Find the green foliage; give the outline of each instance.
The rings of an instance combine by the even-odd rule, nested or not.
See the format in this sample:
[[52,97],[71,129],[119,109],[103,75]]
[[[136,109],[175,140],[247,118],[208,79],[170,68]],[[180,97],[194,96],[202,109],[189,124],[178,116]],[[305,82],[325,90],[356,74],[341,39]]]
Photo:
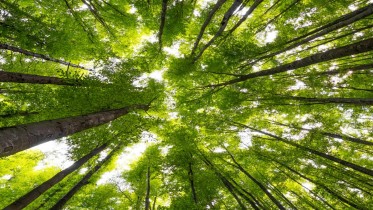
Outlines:
[[[150,209],[238,209],[242,208],[277,209],[280,205],[287,209],[372,209],[373,182],[372,177],[373,107],[372,50],[279,73],[243,80],[244,75],[271,69],[312,55],[373,38],[371,14],[304,42],[304,40],[322,31],[327,24],[349,20],[349,15],[365,7],[367,12],[373,10],[371,1],[335,0],[326,2],[322,0],[264,0],[238,28],[231,31],[254,1],[247,1],[230,17],[226,29],[204,52],[200,59],[195,57],[218,31],[225,14],[234,1],[226,1],[214,14],[204,33],[194,55],[191,51],[202,26],[215,5],[216,1],[168,0],[163,31],[159,32],[161,25],[162,1],[106,0],[62,1],[0,0],[0,43],[86,67],[89,71],[3,49],[0,52],[0,71],[14,72],[62,78],[73,82],[68,86],[0,82],[0,128],[117,109],[136,104],[151,104],[148,111],[133,111],[109,123],[74,134],[66,138],[70,157],[76,160],[104,143],[109,143],[111,148],[120,144],[124,147],[67,202],[66,209],[144,209],[148,190]],[[58,172],[58,168],[46,168],[39,170],[35,167],[44,157],[41,152],[30,150],[0,159],[0,209],[5,207]],[[26,209],[49,209],[85,175],[80,169],[29,205]],[[101,159],[97,156],[83,166],[87,169],[93,168]],[[370,172],[366,173],[352,169],[351,165],[363,167]],[[328,155],[348,163],[344,164],[319,154]],[[115,177],[103,183],[112,173]]]

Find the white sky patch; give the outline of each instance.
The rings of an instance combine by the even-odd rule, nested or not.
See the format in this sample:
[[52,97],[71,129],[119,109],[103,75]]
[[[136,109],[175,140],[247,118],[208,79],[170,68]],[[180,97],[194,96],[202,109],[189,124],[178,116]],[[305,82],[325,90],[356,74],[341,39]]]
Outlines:
[[0,178],[0,179],[9,180],[13,177],[12,175],[8,174],[6,175],[5,175],[1,177]]
[[37,166],[35,166],[34,170],[40,170],[47,167],[58,167],[62,169],[64,169],[70,166],[75,162],[69,158],[69,154],[70,148],[66,143],[66,138],[64,138],[61,140],[50,141],[32,148],[32,149],[36,149],[39,150],[44,153],[45,157],[44,159],[39,162]]
[[305,27],[312,25],[312,22],[308,20],[306,22],[306,17],[311,17],[317,10],[317,8],[312,8],[307,12],[300,13],[302,14],[296,18],[290,19],[287,20],[286,23],[289,24],[293,25],[295,29],[297,29]]
[[151,43],[156,43],[158,41],[157,34],[153,33],[153,34],[144,35],[141,37],[141,41],[139,42],[147,41]]
[[251,131],[249,129],[245,129],[245,130],[238,132],[238,136],[240,137],[240,141],[239,148],[244,149],[244,148],[248,148],[252,146],[252,138]]
[[165,70],[164,68],[163,70],[159,70],[153,71],[153,72],[149,74],[150,73],[145,73],[143,74],[139,77],[133,81],[132,85],[136,87],[146,87],[148,83],[149,79],[154,79],[159,82],[162,82],[163,80],[163,74]]
[[131,169],[130,165],[139,159],[145,151],[148,146],[157,142],[157,135],[148,131],[144,131],[141,135],[141,139],[139,143],[134,144],[128,147],[126,147],[117,160],[115,169],[111,171],[104,173],[101,177],[97,182],[98,185],[108,183],[116,183],[121,189],[127,187],[127,183],[121,178],[121,172]]
[[130,8],[127,12],[131,14],[135,14],[137,12],[137,8],[133,5],[130,5]]
[[215,0],[199,0],[201,1],[197,1],[197,3],[201,8],[202,9],[206,9],[210,4],[215,2]]
[[296,84],[292,86],[289,87],[288,90],[298,90],[305,89],[307,87],[305,83],[299,80],[296,80]]
[[273,42],[276,38],[278,34],[278,31],[276,30],[274,25],[268,25],[265,29],[265,30],[261,32],[256,35],[256,39],[257,39],[260,45],[265,45],[265,44]]
[[86,173],[88,170],[88,168],[84,167],[85,168],[81,168],[79,171],[80,176],[81,175],[86,174]]
[[2,56],[0,54],[0,64],[6,64],[6,59]]
[[307,191],[312,190],[316,187],[315,186],[313,183],[306,181],[300,184],[305,187]]
[[173,56],[177,58],[180,58],[181,56],[180,51],[179,53],[180,41],[178,41],[174,43],[173,44],[171,47],[164,47],[163,50],[164,51],[168,54]]
[[198,10],[194,10],[193,13],[194,16],[196,17],[200,17],[201,15],[199,11]]
[[[234,12],[234,14],[240,17],[243,17],[250,8],[251,7],[245,7],[241,9],[241,7],[237,8]],[[248,17],[248,20],[251,16],[252,18],[252,12]]]
[[169,114],[168,114],[171,120],[172,119],[177,119],[178,117],[178,112],[169,112]]
[[164,70],[156,70],[158,71],[153,71],[153,72],[149,74],[149,77],[154,79],[158,81],[159,82],[163,81],[163,76]]
[[358,7],[357,6],[352,4],[353,5],[349,5],[348,8],[352,11],[356,10]]
[[224,151],[226,150],[221,147],[217,147],[215,148],[214,148],[213,152],[216,153],[221,153],[226,152]]
[[79,11],[83,11],[88,10],[88,6],[86,4],[81,4],[83,5],[78,8],[73,10]]

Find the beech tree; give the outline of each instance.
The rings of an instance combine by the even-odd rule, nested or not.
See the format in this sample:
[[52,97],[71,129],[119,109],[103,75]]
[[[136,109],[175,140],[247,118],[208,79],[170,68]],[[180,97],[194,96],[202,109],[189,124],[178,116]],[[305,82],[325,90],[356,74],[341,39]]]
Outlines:
[[[303,1],[297,0],[187,0],[179,1],[165,0],[143,1],[125,0],[39,1],[23,0],[0,0],[0,198],[0,209],[289,209],[372,209],[373,185],[373,116],[373,30],[373,2],[368,0]],[[75,162],[71,167],[61,164],[69,160]],[[107,147],[115,148],[104,157]]]

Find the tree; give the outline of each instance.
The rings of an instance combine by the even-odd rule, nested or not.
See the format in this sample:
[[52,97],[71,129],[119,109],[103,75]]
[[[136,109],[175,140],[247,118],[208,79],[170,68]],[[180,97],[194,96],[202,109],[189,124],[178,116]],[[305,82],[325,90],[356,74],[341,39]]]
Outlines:
[[14,202],[8,206],[3,209],[22,209],[32,202],[33,201],[43,193],[52,187],[63,179],[70,174],[79,168],[84,164],[91,158],[104,150],[104,149],[109,145],[105,144],[99,147],[98,147],[92,151],[88,154],[84,156],[72,165],[69,167],[61,171],[47,181],[43,183],[26,194],[18,199]]
[[142,109],[146,111],[149,107],[149,105],[132,105],[134,106],[125,107],[121,109],[98,112],[86,115],[61,119],[51,120],[28,124],[5,128],[2,128],[0,132],[1,146],[1,156],[6,156],[27,149],[45,142],[73,134],[77,132],[107,123],[121,116],[126,114],[135,109]]
[[62,208],[71,197],[85,185],[88,184],[89,180],[97,171],[101,169],[101,167],[109,161],[110,161],[112,157],[116,154],[121,147],[120,145],[115,148],[102,160],[89,171],[76,185],[56,203],[51,209],[62,209]]
[[[36,145],[44,151],[59,139],[66,147],[58,149],[75,160],[109,141],[113,149],[119,147],[111,161],[102,163],[112,156],[93,158],[65,179],[55,182],[54,187],[30,199],[26,209],[51,208],[82,209],[353,209],[373,209],[373,164],[371,156],[373,152],[373,85],[372,73],[373,39],[372,23],[373,3],[367,0],[314,1],[286,0],[174,1],[166,0],[140,1],[100,0],[62,1],[0,0],[0,173],[0,208],[5,208],[54,175],[58,167],[46,167],[46,174],[41,176],[40,168],[53,159],[47,151],[44,155],[29,148]],[[57,158],[51,162],[58,163],[65,158]]]

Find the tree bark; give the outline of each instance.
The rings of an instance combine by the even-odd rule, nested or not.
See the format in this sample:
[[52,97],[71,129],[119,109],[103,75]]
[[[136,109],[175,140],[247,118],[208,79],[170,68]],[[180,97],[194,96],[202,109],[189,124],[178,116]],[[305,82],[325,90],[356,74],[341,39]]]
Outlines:
[[334,21],[327,24],[311,31],[303,35],[293,39],[287,42],[286,44],[288,44],[304,38],[320,31],[332,26],[340,23],[349,19],[353,18],[371,8],[373,4],[371,4],[367,6],[359,9],[347,14],[342,16]]
[[205,30],[208,25],[217,11],[226,1],[227,0],[218,0],[218,2],[214,5],[212,9],[209,13],[201,28],[196,40],[193,46],[192,53],[191,51],[191,56],[193,56],[194,55],[200,41],[201,40]]
[[257,180],[242,167],[236,160],[233,156],[228,150],[229,149],[225,148],[232,160],[235,164],[237,169],[238,169],[242,172],[260,188],[272,201],[278,208],[284,210],[286,209],[266,188],[262,183]]
[[[227,189],[235,199],[241,208],[241,209],[245,210],[247,209],[245,206],[236,194],[234,190],[235,189],[233,185],[219,172],[215,168],[213,164],[201,153],[202,159],[201,159],[208,167],[214,171],[214,172],[222,182]],[[255,203],[254,206],[256,206]]]
[[256,34],[262,31],[263,30],[269,25],[273,22],[278,18],[280,17],[288,11],[300,1],[301,0],[296,0],[294,1],[286,8],[277,15],[270,20],[263,26],[261,27],[257,30],[256,30],[255,34]]
[[104,150],[104,149],[109,145],[105,144],[93,150],[88,154],[84,156],[72,165],[58,173],[50,179],[37,187],[11,204],[4,208],[4,210],[20,210],[24,208],[36,199],[42,194],[59,182],[67,176],[79,168],[94,156]]
[[310,131],[313,132],[317,132],[323,135],[330,137],[335,138],[352,142],[367,145],[373,145],[373,142],[371,142],[357,138],[347,136],[333,133],[322,131],[320,131],[316,129],[308,129],[301,127],[294,126],[274,121],[270,121],[278,125],[285,126],[290,128],[294,128],[300,130]]
[[188,175],[191,187],[192,195],[194,203],[197,204],[198,202],[195,188],[194,181],[194,174],[192,168],[192,164],[190,161],[188,164]]
[[19,48],[12,46],[6,44],[0,43],[0,49],[10,50],[11,51],[20,53],[25,55],[30,56],[37,58],[39,58],[45,60],[50,61],[64,65],[82,69],[90,71],[92,71],[92,70],[76,64],[72,64],[72,63],[50,57],[46,55],[36,53]]
[[72,117],[53,120],[50,120],[27,124],[10,127],[0,128],[0,157],[12,155],[13,154],[30,148],[37,145],[59,138],[63,137],[94,127],[107,123],[121,116],[126,114],[135,109],[141,109],[145,111],[149,109],[149,105],[139,104],[141,105],[134,105],[125,107],[120,109],[98,112],[85,115]]
[[73,188],[66,194],[52,207],[50,208],[53,210],[59,210],[63,208],[63,207],[71,197],[75,195],[75,193],[79,191],[82,187],[88,184],[90,182],[88,182],[92,175],[96,173],[104,164],[108,162],[119,149],[122,148],[121,145],[118,145],[101,161],[91,170],[76,184],[75,184]]
[[261,71],[250,73],[246,75],[241,76],[238,78],[231,80],[218,84],[208,85],[204,87],[214,87],[225,86],[230,85],[248,80],[254,78],[272,75],[292,70],[308,66],[314,64],[331,60],[343,57],[362,53],[367,52],[373,50],[373,37],[356,43],[337,48],[329,50],[325,52],[318,53],[296,61],[269,69]]
[[222,34],[226,27],[234,11],[242,4],[242,0],[235,0],[231,6],[228,10],[224,15],[223,20],[222,18],[221,24],[219,30],[215,33],[214,37],[210,39],[210,40],[200,51],[198,55],[194,58],[194,62],[196,62],[202,55],[207,48],[212,45],[215,40]]
[[162,37],[164,29],[166,17],[167,10],[167,6],[168,0],[162,0],[162,6],[161,19],[159,31],[158,36],[159,47],[159,51],[163,50],[162,49]]
[[145,201],[145,210],[149,210],[150,206],[150,168],[148,165],[147,170],[147,187]]
[[249,9],[239,21],[231,28],[225,36],[224,38],[228,37],[230,35],[245,21],[248,17],[259,5],[263,0],[255,0],[254,2]]
[[11,72],[0,71],[0,82],[10,82],[21,83],[42,84],[47,84],[62,85],[66,85],[70,86],[75,85],[73,81],[69,81],[65,79],[56,77],[43,76],[27,74]]
[[333,191],[323,184],[304,175],[297,171],[282,163],[281,162],[271,158],[271,160],[286,168],[290,171],[296,174],[302,178],[306,180],[319,186],[329,193],[337,198],[341,201],[357,209],[367,209],[354,203],[344,198],[337,193]]
[[373,14],[373,4],[369,4],[363,11],[363,12],[355,14],[355,12],[351,12],[355,15],[350,18],[334,24],[325,28],[325,29],[320,31],[320,32],[309,37],[299,42],[295,43],[276,52],[271,53],[267,55],[257,58],[254,62],[250,62],[242,66],[250,66],[256,63],[261,60],[266,59],[264,58],[269,58],[284,52],[295,48],[302,45],[310,42],[310,41],[329,33],[336,30],[351,24],[368,16],[372,14]]
[[295,147],[302,150],[318,156],[329,160],[333,162],[338,163],[352,169],[373,177],[373,170],[351,163],[327,154],[318,151],[298,144],[289,140],[280,137],[261,130],[259,130],[243,124],[235,122],[232,122],[235,124],[250,129],[265,135],[271,137],[284,143]]

